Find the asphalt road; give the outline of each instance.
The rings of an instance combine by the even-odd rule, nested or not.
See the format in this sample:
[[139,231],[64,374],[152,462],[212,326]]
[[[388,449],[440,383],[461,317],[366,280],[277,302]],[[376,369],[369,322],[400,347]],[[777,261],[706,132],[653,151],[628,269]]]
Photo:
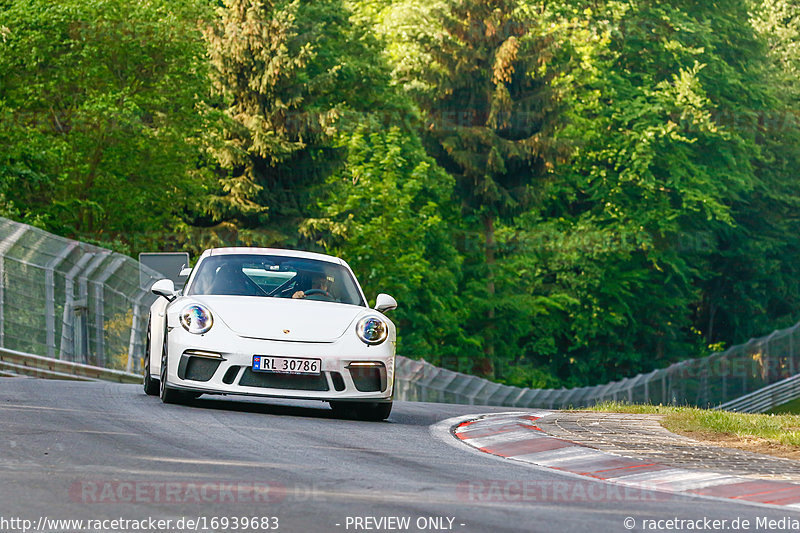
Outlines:
[[[625,521],[636,531],[758,530],[781,530],[800,516],[797,512],[728,501],[694,498],[644,491],[621,491],[606,483],[516,464],[470,450],[433,426],[446,419],[467,414],[508,411],[504,408],[398,402],[388,421],[377,423],[334,419],[326,404],[295,401],[202,398],[187,406],[163,405],[158,398],[145,396],[138,385],[49,381],[24,378],[0,378],[0,531],[23,531],[23,526],[51,531],[275,531],[295,532],[394,531],[518,532],[522,531],[585,532],[626,532]],[[59,519],[85,520],[83,524],[52,524]],[[685,522],[646,522],[677,519]]]

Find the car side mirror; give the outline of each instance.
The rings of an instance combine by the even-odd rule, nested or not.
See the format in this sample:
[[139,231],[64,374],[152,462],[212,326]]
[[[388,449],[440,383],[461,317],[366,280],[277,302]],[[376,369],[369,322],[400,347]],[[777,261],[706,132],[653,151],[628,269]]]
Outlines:
[[377,296],[376,302],[374,309],[382,313],[391,310],[396,309],[398,305],[396,300],[392,296],[382,293]]
[[174,300],[177,296],[177,292],[175,289],[173,281],[169,279],[162,279],[155,282],[151,288],[151,292],[157,295],[165,298],[170,302]]

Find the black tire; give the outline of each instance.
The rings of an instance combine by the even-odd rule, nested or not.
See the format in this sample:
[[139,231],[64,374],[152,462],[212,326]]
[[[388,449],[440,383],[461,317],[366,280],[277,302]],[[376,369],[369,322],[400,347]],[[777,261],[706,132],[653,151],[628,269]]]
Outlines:
[[162,350],[159,386],[159,395],[163,403],[168,404],[178,404],[183,403],[195,397],[191,394],[169,388],[167,378],[167,334],[166,327],[162,346]]
[[146,338],[145,355],[145,362],[143,374],[143,388],[146,395],[153,396],[159,396],[160,392],[160,381],[151,377],[151,368],[150,364],[151,356],[151,335],[150,322],[148,319],[148,326]]
[[380,403],[374,402],[342,402],[332,401],[330,405],[336,416],[349,419],[368,421],[379,421],[384,420],[389,417],[393,406],[392,402],[384,402]]

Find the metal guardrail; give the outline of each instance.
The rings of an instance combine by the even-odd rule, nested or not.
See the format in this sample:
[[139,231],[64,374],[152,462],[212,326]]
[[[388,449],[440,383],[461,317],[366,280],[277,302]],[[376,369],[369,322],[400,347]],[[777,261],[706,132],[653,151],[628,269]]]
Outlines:
[[140,362],[144,350],[148,309],[156,297],[148,291],[150,283],[164,276],[141,265],[135,259],[97,246],[60,237],[31,226],[0,217],[0,347],[49,357],[55,359],[133,372],[140,370]]
[[[529,394],[560,392],[556,391],[541,391],[505,386],[476,377],[453,372],[422,362],[398,356],[397,361],[398,373],[397,396],[408,400],[419,399],[409,397],[412,388],[436,389],[436,399],[429,396],[425,400],[449,403],[463,403],[480,397],[485,405],[520,406],[520,399]],[[86,381],[107,381],[125,383],[141,383],[141,376],[131,373],[43,357],[7,349],[0,349],[0,376],[24,375],[45,379],[56,379]],[[716,409],[748,413],[761,413],[800,397],[800,374],[798,374],[716,407]],[[459,391],[447,390],[447,386],[460,377],[466,378],[464,385]],[[548,407],[555,407],[556,400],[552,399]],[[599,387],[609,389],[607,384]]]
[[[731,405],[737,400],[763,390],[765,386],[784,381],[787,377],[800,375],[800,324],[793,327],[773,332],[772,334],[703,358],[686,360],[652,372],[601,385],[569,389],[532,389],[508,386],[477,377],[437,367],[425,361],[398,357],[396,372],[396,398],[403,400],[550,409],[586,407],[607,401],[619,401],[633,403],[675,405],[689,405],[707,408]],[[800,397],[800,389],[786,388],[774,397],[782,403]]]
[[[67,239],[0,217],[0,354],[0,374],[37,373],[41,376],[63,378],[70,376],[136,383],[144,348],[148,307],[156,297],[139,283],[142,270],[153,280],[161,276],[133,259],[96,246]],[[582,407],[609,400],[637,403],[693,405],[701,407],[726,406],[800,372],[800,324],[704,358],[685,360],[646,374],[596,386],[567,389],[531,389],[508,386],[434,366],[422,360],[398,357],[395,375],[397,400],[540,408]],[[789,400],[800,395],[799,391],[790,388],[776,392],[774,397]],[[37,352],[48,357],[30,355]]]
[[732,401],[723,404],[717,407],[717,409],[729,411],[733,411],[745,413],[762,413],[800,397],[800,374],[798,374],[763,388]]
[[66,379],[84,381],[95,381],[99,380],[126,383],[140,383],[142,378],[136,374],[116,370],[59,360],[7,349],[0,349],[0,373],[32,376],[47,379]]

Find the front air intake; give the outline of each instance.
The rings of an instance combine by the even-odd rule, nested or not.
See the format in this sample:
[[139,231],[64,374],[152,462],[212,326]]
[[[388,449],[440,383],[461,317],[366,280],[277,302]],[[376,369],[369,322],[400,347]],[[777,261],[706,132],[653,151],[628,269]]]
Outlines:
[[181,358],[178,370],[178,374],[181,379],[203,382],[209,381],[221,364],[222,360],[202,357],[187,356],[185,353]]
[[378,366],[357,366],[351,364],[348,368],[355,386],[358,391],[363,392],[377,392],[386,390],[386,368],[381,364]]
[[329,391],[328,383],[323,372],[318,375],[303,375],[283,374],[264,372],[254,372],[251,368],[246,368],[239,382],[240,386],[293,390],[314,391]]

